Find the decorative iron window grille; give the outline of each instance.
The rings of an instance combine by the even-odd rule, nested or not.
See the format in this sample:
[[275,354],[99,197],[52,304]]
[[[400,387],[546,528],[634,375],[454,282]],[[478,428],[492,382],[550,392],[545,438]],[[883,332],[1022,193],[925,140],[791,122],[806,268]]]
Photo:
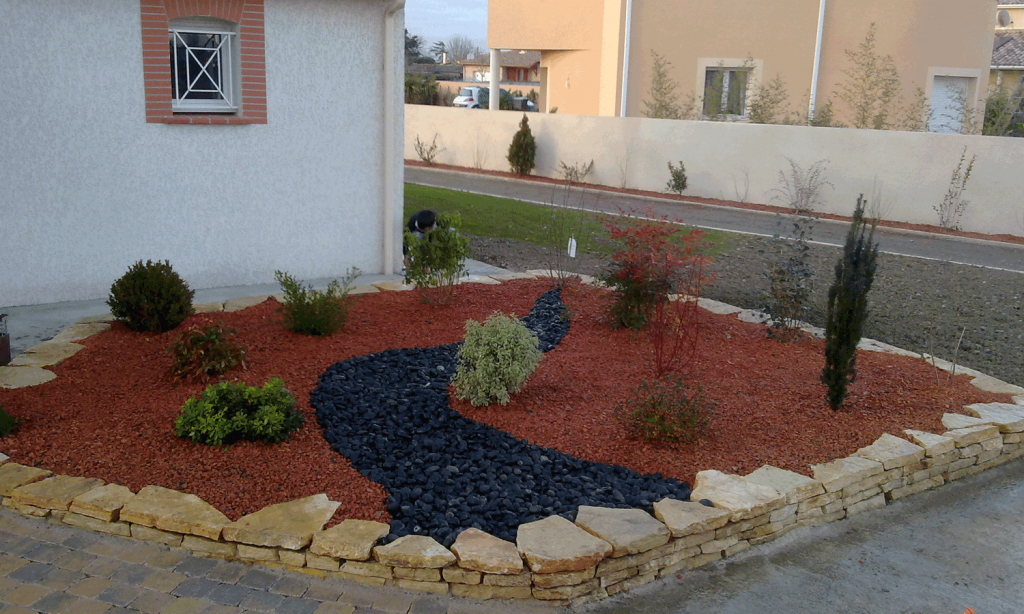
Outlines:
[[177,28],[169,31],[171,52],[172,92],[172,109],[177,112],[232,112],[238,109],[234,91],[234,67],[233,40],[234,32],[188,29]]

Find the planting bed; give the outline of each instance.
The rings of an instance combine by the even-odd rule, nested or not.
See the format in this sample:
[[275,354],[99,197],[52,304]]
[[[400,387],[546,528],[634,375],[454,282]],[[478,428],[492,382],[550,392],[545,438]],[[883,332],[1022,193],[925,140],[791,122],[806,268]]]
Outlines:
[[[239,331],[237,340],[248,347],[247,369],[228,376],[256,386],[277,375],[295,394],[306,425],[281,444],[242,443],[213,449],[174,437],[171,426],[185,400],[205,387],[170,378],[167,349],[181,330],[159,335],[134,334],[120,325],[82,342],[87,348],[54,368],[57,380],[37,387],[0,391],[0,403],[12,414],[26,420],[20,431],[4,440],[1,450],[18,463],[41,466],[58,473],[101,478],[136,490],[151,484],[195,494],[235,519],[268,505],[322,492],[342,504],[331,524],[350,517],[390,522],[385,488],[361,475],[348,460],[329,448],[309,401],[320,375],[337,362],[396,348],[430,348],[460,341],[466,319],[482,320],[495,309],[524,316],[552,282],[527,279],[499,285],[464,285],[451,307],[424,305],[416,292],[388,292],[357,297],[345,330],[322,340],[281,329],[273,300],[239,312],[194,315],[184,326],[215,322]],[[650,377],[650,349],[640,334],[610,329],[599,320],[608,295],[591,287],[572,284],[561,293],[571,320],[570,332],[556,348],[547,353],[523,390],[509,405],[477,408],[451,398],[450,405],[467,419],[494,427],[524,441],[588,461],[620,465],[640,474],[655,473],[690,482],[698,470],[711,469],[746,474],[767,463],[809,475],[809,465],[846,456],[886,433],[899,433],[908,428],[942,432],[941,416],[975,402],[1010,401],[1008,396],[978,391],[965,376],[938,386],[931,365],[909,358],[862,351],[858,360],[859,374],[845,411],[834,414],[824,403],[824,388],[819,382],[822,342],[805,340],[783,345],[767,339],[762,326],[704,312],[698,349],[685,377],[718,405],[708,438],[699,444],[665,446],[626,439],[612,411],[643,378]],[[380,436],[390,437],[391,428],[381,428]]]

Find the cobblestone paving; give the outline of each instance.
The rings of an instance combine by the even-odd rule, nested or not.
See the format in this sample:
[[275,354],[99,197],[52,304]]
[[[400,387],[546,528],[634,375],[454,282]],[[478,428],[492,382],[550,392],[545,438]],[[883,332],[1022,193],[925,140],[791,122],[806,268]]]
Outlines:
[[376,588],[345,580],[324,579],[284,569],[198,557],[187,551],[141,541],[95,533],[20,515],[5,509],[0,510],[0,614],[96,614],[107,613],[184,614],[239,614],[247,612],[285,614],[534,614],[556,614],[559,609],[523,603],[480,602],[410,593],[392,587]]

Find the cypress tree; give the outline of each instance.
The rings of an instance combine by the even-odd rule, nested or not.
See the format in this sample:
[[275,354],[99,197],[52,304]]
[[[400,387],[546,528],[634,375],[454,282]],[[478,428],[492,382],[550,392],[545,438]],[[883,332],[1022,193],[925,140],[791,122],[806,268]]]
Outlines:
[[524,112],[523,118],[520,123],[520,128],[514,136],[510,146],[507,158],[510,164],[512,171],[521,176],[527,175],[534,169],[537,146],[529,126],[527,116]]
[[820,379],[828,388],[826,399],[832,410],[839,410],[846,398],[848,385],[854,382],[856,377],[856,351],[868,313],[867,296],[872,284],[877,262],[878,245],[872,240],[877,220],[872,221],[869,230],[864,221],[864,208],[866,204],[861,194],[858,199],[842,255],[836,265],[836,278],[828,293],[825,353],[825,365]]

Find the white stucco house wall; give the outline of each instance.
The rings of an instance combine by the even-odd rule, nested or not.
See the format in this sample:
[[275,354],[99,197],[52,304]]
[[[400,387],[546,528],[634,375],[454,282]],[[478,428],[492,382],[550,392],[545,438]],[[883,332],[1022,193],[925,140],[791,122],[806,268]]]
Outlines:
[[138,260],[168,260],[193,289],[272,282],[277,269],[303,279],[340,276],[351,266],[370,273],[391,273],[401,261],[404,26],[404,0],[35,0],[0,3],[0,295],[0,307],[107,297],[111,283]]

